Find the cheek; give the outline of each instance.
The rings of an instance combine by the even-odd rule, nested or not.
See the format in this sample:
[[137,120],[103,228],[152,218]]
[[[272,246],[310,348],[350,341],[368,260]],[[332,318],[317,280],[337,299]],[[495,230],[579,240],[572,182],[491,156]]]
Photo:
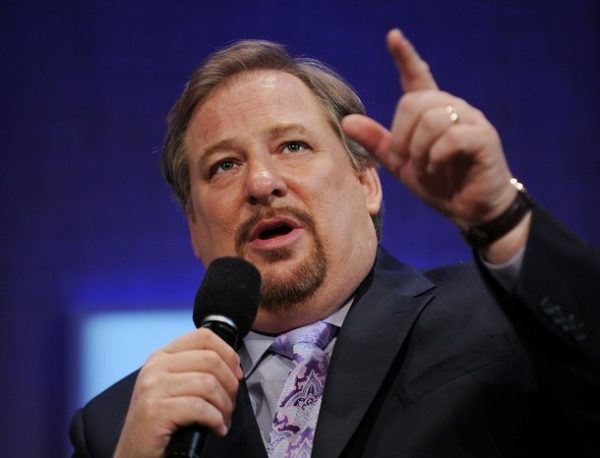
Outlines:
[[225,199],[221,199],[215,196],[199,199],[194,205],[194,212],[196,216],[195,230],[200,238],[199,242],[206,246],[209,250],[214,247],[221,245],[229,238],[234,231],[236,226],[236,221],[235,219],[237,212],[231,209]]
[[353,219],[363,211],[361,209],[365,207],[364,197],[358,178],[356,178],[352,171],[343,171],[332,169],[329,173],[312,177],[313,191],[313,210],[317,219],[327,226],[321,229],[331,230],[353,224]]

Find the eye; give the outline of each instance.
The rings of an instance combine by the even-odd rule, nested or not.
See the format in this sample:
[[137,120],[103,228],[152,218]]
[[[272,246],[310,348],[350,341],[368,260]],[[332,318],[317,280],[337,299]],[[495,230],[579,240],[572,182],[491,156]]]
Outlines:
[[291,142],[287,142],[283,145],[282,152],[285,153],[295,153],[300,152],[307,148],[307,146],[304,142],[298,141],[289,141]]
[[232,160],[227,159],[217,162],[210,170],[210,177],[211,177],[218,174],[224,173],[233,169],[236,167],[236,163]]

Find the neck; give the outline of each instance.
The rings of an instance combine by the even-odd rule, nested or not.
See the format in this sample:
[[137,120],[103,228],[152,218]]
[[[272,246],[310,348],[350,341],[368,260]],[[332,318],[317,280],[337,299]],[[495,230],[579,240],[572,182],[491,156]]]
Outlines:
[[[346,303],[366,277],[372,268],[375,260],[376,246],[370,256],[366,256],[359,262],[353,264],[347,261],[340,264],[342,268],[328,270],[322,285],[306,300],[275,311],[267,310],[260,306],[257,316],[252,329],[258,332],[268,334],[279,334],[326,318]],[[347,266],[354,266],[350,270]]]

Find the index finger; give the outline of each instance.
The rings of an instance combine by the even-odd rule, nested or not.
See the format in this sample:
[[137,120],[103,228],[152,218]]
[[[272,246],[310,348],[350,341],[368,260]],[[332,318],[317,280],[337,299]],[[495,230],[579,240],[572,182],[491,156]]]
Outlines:
[[393,57],[401,77],[401,82],[404,92],[408,92],[422,90],[437,90],[438,87],[430,71],[429,66],[420,56],[411,43],[407,40],[399,29],[392,29],[387,36],[387,43],[389,51]]
[[217,353],[224,362],[230,366],[235,373],[241,377],[241,371],[239,368],[240,360],[238,355],[233,348],[215,333],[208,328],[204,327],[200,327],[194,331],[179,337],[161,350],[167,353],[175,353],[193,350],[211,350]]

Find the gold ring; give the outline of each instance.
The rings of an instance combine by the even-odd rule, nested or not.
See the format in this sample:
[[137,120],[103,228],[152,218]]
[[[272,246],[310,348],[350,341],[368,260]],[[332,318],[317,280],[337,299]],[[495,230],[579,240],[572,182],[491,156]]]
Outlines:
[[451,105],[449,105],[445,107],[445,110],[446,112],[449,116],[451,123],[457,123],[459,119],[459,115]]

